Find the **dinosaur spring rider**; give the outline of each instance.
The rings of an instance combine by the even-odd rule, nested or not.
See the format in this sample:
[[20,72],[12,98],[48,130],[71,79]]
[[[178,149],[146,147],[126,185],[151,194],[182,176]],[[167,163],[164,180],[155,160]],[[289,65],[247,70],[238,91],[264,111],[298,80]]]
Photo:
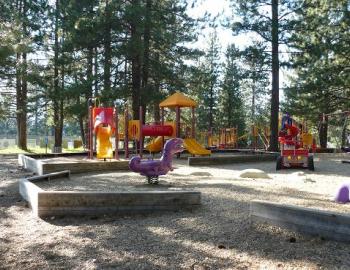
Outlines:
[[137,172],[144,176],[146,176],[149,184],[158,184],[158,177],[161,175],[166,175],[168,172],[173,170],[172,163],[173,155],[179,153],[183,151],[183,140],[179,138],[173,138],[166,142],[165,146],[164,146],[162,155],[159,160],[154,160],[150,159],[146,160],[142,160],[141,157],[137,156],[132,158],[129,163],[129,167],[133,172]]

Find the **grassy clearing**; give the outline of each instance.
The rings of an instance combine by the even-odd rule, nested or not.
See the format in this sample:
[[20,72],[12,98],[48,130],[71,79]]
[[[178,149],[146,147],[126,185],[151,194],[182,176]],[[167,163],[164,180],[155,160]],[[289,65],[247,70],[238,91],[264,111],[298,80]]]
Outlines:
[[[51,153],[51,149],[49,148],[44,148],[40,147],[28,148],[27,152],[21,149],[16,146],[12,146],[14,147],[4,148],[6,149],[0,149],[0,154],[18,154],[23,153],[40,154]],[[69,153],[82,152],[84,151],[83,147],[79,147],[81,148],[71,149],[69,149],[63,148],[63,153]]]

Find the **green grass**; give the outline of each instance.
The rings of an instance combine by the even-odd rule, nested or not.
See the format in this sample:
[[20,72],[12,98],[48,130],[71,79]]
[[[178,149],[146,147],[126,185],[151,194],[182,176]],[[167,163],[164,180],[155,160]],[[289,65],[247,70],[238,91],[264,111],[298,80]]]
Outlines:
[[[21,149],[16,146],[15,146],[4,149],[0,149],[0,154],[18,154],[22,153],[41,154],[45,154],[46,152],[46,148],[37,147],[33,148],[28,148],[27,152]],[[83,147],[79,147],[81,148],[71,149],[69,149],[63,148],[63,153],[69,153],[82,152],[84,151]],[[51,153],[51,148],[47,148],[47,153]]]

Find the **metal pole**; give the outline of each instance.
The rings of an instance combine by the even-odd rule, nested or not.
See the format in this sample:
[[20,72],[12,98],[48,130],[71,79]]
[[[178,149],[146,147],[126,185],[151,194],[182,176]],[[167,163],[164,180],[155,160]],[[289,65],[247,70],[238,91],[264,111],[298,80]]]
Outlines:
[[126,106],[124,114],[124,141],[125,157],[126,159],[129,158],[129,149],[128,142],[129,144],[128,139],[128,107]]
[[139,154],[142,159],[143,149],[143,131],[142,133],[143,125],[143,108],[141,105],[139,108],[139,119],[140,123],[139,140]]
[[116,105],[115,107],[115,159],[118,160],[119,158],[118,148],[119,144],[119,139],[118,122],[119,122],[118,115],[118,109]]

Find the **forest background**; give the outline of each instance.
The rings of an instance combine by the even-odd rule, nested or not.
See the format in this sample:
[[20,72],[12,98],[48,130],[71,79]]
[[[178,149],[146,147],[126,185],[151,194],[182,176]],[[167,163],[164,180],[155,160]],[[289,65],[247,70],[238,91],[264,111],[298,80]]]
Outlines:
[[[147,123],[161,120],[158,103],[176,91],[181,91],[198,102],[196,113],[198,134],[210,131],[216,132],[225,127],[237,127],[240,136],[249,132],[253,124],[270,129],[269,149],[274,151],[278,149],[277,135],[280,111],[288,111],[300,121],[305,121],[310,130],[315,134],[321,147],[327,147],[327,141],[344,147],[349,127],[346,114],[322,118],[322,115],[347,111],[349,107],[350,61],[350,3],[346,0],[223,0],[225,11],[212,13],[205,6],[214,1],[207,0],[82,0],[0,0],[0,137],[5,138],[15,138],[18,148],[28,149],[28,138],[52,136],[54,145],[60,147],[64,137],[79,137],[85,144],[87,133],[87,99],[96,95],[105,106],[111,106],[117,102],[121,112],[128,106],[135,120],[139,117],[139,106],[143,106]],[[190,112],[184,113],[183,122],[189,121]],[[249,141],[243,140],[241,145],[246,147]]]

